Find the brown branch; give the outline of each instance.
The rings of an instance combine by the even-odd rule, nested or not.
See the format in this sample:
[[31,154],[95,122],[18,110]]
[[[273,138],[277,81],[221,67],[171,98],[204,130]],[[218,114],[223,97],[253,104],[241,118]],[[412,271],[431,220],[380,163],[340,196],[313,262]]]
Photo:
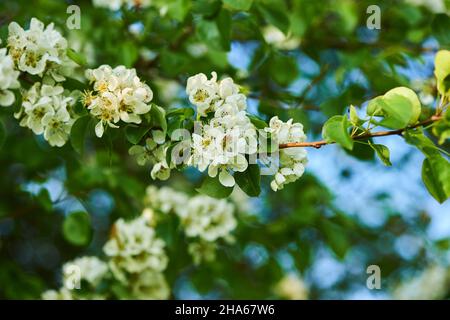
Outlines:
[[[401,129],[386,131],[382,131],[371,133],[367,133],[352,137],[355,140],[365,140],[373,137],[377,137],[395,135],[401,135],[405,131],[409,129],[413,129],[419,127],[426,126],[434,122],[441,120],[443,116],[435,115],[428,119],[411,126],[406,127]],[[324,140],[319,141],[309,142],[299,142],[279,144],[280,149],[286,148],[297,147],[313,147],[317,149],[325,145],[332,144],[335,142],[328,142]]]

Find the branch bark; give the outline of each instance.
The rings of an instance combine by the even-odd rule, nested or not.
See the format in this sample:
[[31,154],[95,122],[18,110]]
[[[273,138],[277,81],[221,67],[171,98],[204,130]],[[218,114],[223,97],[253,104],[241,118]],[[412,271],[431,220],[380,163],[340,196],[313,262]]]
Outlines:
[[[385,131],[381,131],[377,132],[361,134],[362,135],[351,137],[355,140],[365,140],[374,137],[378,137],[394,135],[400,135],[406,130],[424,126],[426,126],[442,119],[442,116],[438,115],[435,115],[428,119],[411,126],[406,127],[401,129]],[[299,142],[279,144],[280,149],[296,147],[312,147],[318,149],[325,145],[334,144],[334,142],[328,142],[324,140],[308,142]]]

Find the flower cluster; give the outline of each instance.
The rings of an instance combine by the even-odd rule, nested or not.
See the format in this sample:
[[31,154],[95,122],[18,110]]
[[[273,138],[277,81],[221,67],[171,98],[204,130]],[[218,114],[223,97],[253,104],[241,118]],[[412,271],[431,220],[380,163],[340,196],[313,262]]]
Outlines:
[[209,80],[206,75],[201,73],[187,79],[186,92],[189,97],[190,102],[196,106],[198,114],[202,117],[206,117],[209,112],[214,112],[220,108],[225,104],[235,106],[238,111],[243,111],[247,108],[245,95],[239,93],[240,89],[238,85],[235,84],[231,78],[226,78],[220,81],[217,80],[217,73],[212,71],[212,76]]
[[98,258],[94,256],[85,256],[66,263],[63,266],[63,274],[65,278],[73,274],[74,267],[78,268],[80,277],[80,280],[86,280],[90,285],[95,286],[99,284],[102,279],[106,276],[108,272],[108,268],[107,264]]
[[149,186],[146,192],[146,196],[144,202],[147,207],[164,214],[175,213],[180,219],[182,228],[186,236],[193,239],[193,242],[189,244],[188,252],[193,256],[196,265],[202,261],[210,261],[214,259],[215,255],[216,246],[215,242],[222,238],[227,241],[231,240],[231,233],[237,227],[237,222],[234,216],[235,209],[233,205],[225,200],[220,200],[203,195],[198,195],[193,197],[189,197],[185,194],[174,190],[168,187],[163,187],[159,189],[153,186]]
[[86,72],[86,77],[93,85],[93,92],[89,91],[84,94],[84,103],[90,111],[91,114],[99,120],[95,128],[96,135],[100,138],[103,134],[106,126],[117,128],[117,123],[121,120],[127,123],[133,123],[138,124],[142,122],[141,115],[149,112],[151,108],[150,102],[153,97],[153,93],[149,86],[142,82],[136,74],[136,69],[128,69],[123,66],[119,66],[114,69],[107,65],[103,65],[96,69],[88,69]]
[[123,6],[127,6],[131,8],[135,7],[144,8],[148,7],[152,4],[152,0],[93,0],[94,7],[95,6],[100,7],[107,8],[114,11],[118,10]]
[[201,126],[195,130],[192,136],[192,154],[188,162],[191,165],[196,167],[201,171],[208,169],[209,176],[214,177],[219,176],[219,180],[223,186],[232,187],[236,183],[232,173],[245,171],[249,165],[246,155],[252,155],[257,152],[258,144],[256,129],[246,114],[246,97],[239,92],[239,88],[230,77],[217,82],[217,75],[213,72],[210,80],[203,74],[198,74],[188,79],[186,90],[190,100],[196,107],[198,116],[202,118],[213,112],[213,116],[209,121],[205,120]]
[[[104,251],[107,257],[107,263],[95,257],[81,257],[63,265],[64,286],[57,290],[48,290],[41,295],[43,299],[51,300],[94,299],[104,299],[109,298],[111,294],[120,298],[143,299],[167,299],[170,294],[170,290],[163,274],[169,260],[164,251],[165,242],[155,237],[155,231],[150,225],[147,216],[143,215],[135,219],[127,222],[120,218],[114,225],[111,237],[104,247]],[[67,285],[75,274],[80,276],[79,290],[70,290]],[[104,287],[119,285],[127,287],[120,294],[113,292],[105,291]]]
[[55,81],[59,82],[65,80],[64,76],[69,74],[74,65],[66,54],[68,46],[66,40],[59,32],[54,29],[53,22],[46,27],[42,22],[32,17],[29,29],[25,30],[15,22],[10,23],[9,28],[8,42],[9,52],[18,69],[23,72],[42,77],[47,74]]
[[[81,281],[86,281],[89,286],[93,289],[98,286],[101,281],[107,277],[109,269],[106,263],[94,256],[85,256],[66,263],[63,266],[63,281],[66,286],[69,283],[75,287],[75,289],[81,289],[82,284]],[[75,293],[64,286],[57,290],[47,290],[42,295],[43,300],[73,300],[77,298]],[[105,296],[98,294],[89,294],[89,299],[104,299]]]
[[64,91],[63,87],[59,85],[54,86],[43,84],[37,82],[27,91],[23,93],[22,100],[22,105],[19,111],[15,113],[15,117],[20,120],[20,125],[29,128],[37,135],[44,133],[44,138],[48,141],[51,146],[56,146],[60,147],[64,145],[69,137],[70,131],[76,117],[71,110],[76,101],[76,92],[69,93]]
[[233,205],[222,199],[220,200],[203,195],[194,196],[187,204],[180,209],[178,214],[181,219],[185,232],[188,237],[198,237],[203,240],[211,242],[215,241],[219,238],[224,238],[228,236],[232,230],[236,229],[237,223],[233,214],[234,209]]
[[144,201],[145,206],[159,211],[165,214],[171,213],[172,212],[177,213],[189,202],[189,197],[185,194],[181,192],[175,191],[174,189],[165,186],[160,188],[151,185],[146,188],[146,195]]
[[[279,157],[278,170],[270,184],[272,189],[275,191],[283,189],[284,185],[295,181],[303,175],[306,163],[307,163],[307,151],[303,148],[288,148],[279,150]],[[293,123],[292,119],[286,122],[281,121],[275,116],[269,121],[269,127],[265,128],[265,131],[271,134],[271,139],[279,144],[294,142],[302,142],[306,140],[306,136],[303,130],[303,125],[299,123]]]
[[14,63],[11,57],[7,53],[6,47],[5,48],[0,49],[0,106],[9,106],[14,103],[15,99],[14,93],[8,89],[17,89],[21,86],[18,80],[19,72],[14,69]]
[[131,221],[126,221],[119,219],[114,226],[111,238],[104,246],[104,252],[109,258],[110,267],[115,277],[124,281],[128,274],[133,274],[142,272],[145,270],[150,270],[156,272],[161,272],[166,268],[168,261],[164,248],[165,244],[164,241],[156,237],[154,229],[148,224],[149,222],[144,215]]

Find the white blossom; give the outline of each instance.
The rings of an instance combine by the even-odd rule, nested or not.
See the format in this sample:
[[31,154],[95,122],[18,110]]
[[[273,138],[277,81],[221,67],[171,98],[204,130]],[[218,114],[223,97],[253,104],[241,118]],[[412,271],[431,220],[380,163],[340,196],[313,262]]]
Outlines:
[[80,273],[80,280],[85,280],[92,285],[95,286],[105,277],[108,271],[108,267],[106,263],[94,256],[89,257],[88,256],[82,257],[66,263],[63,266],[63,272],[64,276],[71,275],[74,266],[79,268]]
[[198,114],[203,117],[207,115],[207,113],[216,111],[220,107],[229,99],[229,103],[237,106],[239,111],[246,109],[246,100],[245,96],[239,93],[239,86],[236,85],[231,78],[226,78],[220,81],[217,81],[217,73],[212,71],[212,78],[209,80],[205,74],[201,73],[187,79],[186,93],[188,94],[190,102],[196,106]]
[[9,52],[17,67],[21,71],[34,75],[43,76],[46,72],[54,80],[58,82],[66,80],[64,76],[69,74],[75,64],[67,57],[66,52],[68,47],[66,39],[54,28],[53,22],[46,27],[42,22],[35,18],[31,18],[30,27],[28,30],[24,30],[20,25],[15,22],[10,23],[8,29],[9,33],[7,43],[8,41]]
[[7,52],[5,48],[1,48],[0,51],[0,106],[9,106],[14,103],[15,99],[14,93],[10,89],[16,89],[20,87],[20,84],[18,80],[19,72],[14,69],[14,63],[11,56],[7,55]]
[[141,115],[149,112],[151,108],[150,102],[153,97],[153,93],[149,86],[142,82],[136,74],[136,69],[128,69],[123,66],[119,66],[113,69],[107,65],[103,65],[96,69],[88,69],[86,72],[86,78],[93,83],[94,92],[86,92],[84,99],[85,104],[90,111],[92,115],[99,119],[94,131],[98,137],[102,136],[106,126],[117,129],[119,120],[128,123],[140,124],[142,120]]
[[164,241],[156,237],[155,230],[150,226],[148,221],[145,216],[142,216],[130,221],[124,221],[122,218],[115,222],[111,239],[104,245],[104,251],[110,260],[109,265],[114,275],[120,280],[125,281],[127,273],[139,273],[145,270],[150,270],[154,272],[161,272],[166,268],[168,261],[167,255],[164,250],[165,245]]
[[219,200],[203,195],[199,195],[190,199],[188,203],[179,210],[178,214],[181,220],[185,233],[189,237],[198,237],[206,241],[214,241],[220,238],[227,238],[237,225],[237,221],[234,217],[234,208],[232,204],[223,199]]
[[276,27],[272,25],[269,25],[264,28],[262,32],[264,38],[267,43],[272,45],[277,48],[283,50],[293,50],[298,48],[301,42],[301,39],[290,34],[286,35],[280,30]]
[[71,114],[70,110],[76,102],[76,92],[69,93],[64,91],[63,87],[58,85],[54,86],[37,82],[27,91],[23,93],[21,109],[14,116],[20,120],[21,126],[30,128],[36,135],[44,134],[44,138],[48,141],[51,146],[56,146],[61,147],[67,142],[71,128],[75,120],[76,116]]
[[151,185],[146,188],[146,195],[144,200],[144,204],[149,207],[153,208],[162,212],[166,214],[172,212],[179,212],[183,206],[185,206],[189,199],[187,195],[181,192],[176,191],[169,187],[165,187],[158,188]]
[[[295,181],[303,175],[306,163],[307,163],[307,153],[305,148],[287,148],[279,150],[279,167],[271,183],[271,188],[275,191],[282,189],[287,184]],[[270,133],[272,140],[279,144],[294,142],[302,142],[306,140],[306,136],[303,130],[303,125],[299,123],[293,123],[292,119],[286,122],[281,121],[275,116],[269,121],[269,127],[265,128],[265,131]]]
[[214,71],[210,80],[203,74],[198,74],[188,79],[186,90],[191,102],[196,105],[198,115],[202,117],[214,111],[214,116],[208,121],[197,127],[192,136],[192,153],[188,163],[202,171],[208,170],[208,175],[212,177],[218,177],[222,185],[229,187],[235,186],[234,172],[244,172],[248,166],[246,155],[251,155],[257,153],[257,131],[246,114],[246,97],[239,92],[239,88],[230,77],[217,82],[217,75]]
[[302,279],[295,274],[291,273],[284,276],[276,285],[274,289],[275,294],[282,298],[290,300],[308,300],[308,289]]

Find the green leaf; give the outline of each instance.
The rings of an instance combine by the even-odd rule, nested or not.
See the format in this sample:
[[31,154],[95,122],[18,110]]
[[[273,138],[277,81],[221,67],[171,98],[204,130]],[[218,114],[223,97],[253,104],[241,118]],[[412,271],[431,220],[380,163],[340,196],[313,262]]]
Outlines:
[[64,220],[62,227],[63,234],[65,239],[72,244],[78,246],[84,246],[89,244],[92,235],[91,222],[89,214],[85,212],[73,212],[68,215]]
[[381,125],[388,128],[397,129],[404,128],[411,124],[413,124],[417,122],[421,112],[421,104],[415,92],[408,88],[404,87],[398,87],[388,91],[385,95],[371,100],[367,108],[367,114],[370,116],[381,116],[384,118],[378,123]]
[[290,55],[276,53],[269,61],[269,69],[274,81],[278,83],[279,85],[286,86],[293,82],[298,76],[299,72],[296,59]]
[[197,22],[196,27],[196,33],[199,40],[203,42],[209,47],[214,50],[225,51],[229,51],[229,39],[225,39],[224,35],[226,36],[227,32],[223,28],[219,29],[219,27],[216,21],[202,19]]
[[405,137],[406,142],[416,147],[427,157],[432,157],[440,154],[439,149],[435,145],[429,138],[425,136],[422,129],[417,128],[413,130],[408,130],[403,133],[404,139]]
[[176,109],[171,109],[167,111],[166,116],[168,118],[176,116],[184,116],[184,118],[188,118],[192,117],[195,113],[194,109],[190,108],[174,108]]
[[349,127],[351,126],[348,120],[345,116],[337,115],[329,119],[324,125],[322,131],[322,135],[324,139],[328,142],[335,142],[346,148],[352,151],[354,142],[350,135],[348,131]]
[[172,17],[177,20],[181,22],[183,21],[188,13],[192,3],[190,0],[173,0],[166,3],[168,7],[167,12],[168,16]]
[[1,120],[0,122],[0,149],[2,148],[4,143],[6,139],[6,131],[2,122]]
[[165,133],[167,133],[167,123],[165,115],[165,110],[161,107],[153,103],[150,112],[152,123],[154,125],[159,128]]
[[231,22],[232,24],[231,16],[230,12],[226,10],[221,10],[217,18],[216,19],[216,24],[217,24],[220,35],[220,37],[221,49],[225,51],[229,51],[231,47],[230,48],[231,34]]
[[283,3],[279,1],[272,1],[268,2],[258,2],[258,9],[261,14],[267,22],[273,25],[279,29],[285,34],[287,34],[290,26],[289,19],[287,15],[287,11]]
[[254,126],[258,129],[263,129],[269,126],[268,125],[264,120],[263,120],[256,116],[252,115],[247,115],[250,120]]
[[450,139],[450,122],[447,118],[450,114],[449,110],[448,112],[447,110],[446,115],[443,119],[442,119],[434,123],[433,128],[432,126],[432,131],[435,136],[439,138],[438,142],[441,146],[449,137]]
[[77,119],[71,128],[70,137],[71,144],[74,150],[81,155],[84,153],[85,141],[87,135],[88,129],[91,119],[91,118],[88,114]]
[[66,52],[67,56],[73,61],[79,65],[81,66],[85,66],[87,65],[87,61],[85,57],[81,54],[77,52],[70,48],[68,48]]
[[446,46],[450,45],[450,19],[449,15],[448,15],[444,13],[436,14],[431,25],[432,32],[434,36],[439,42],[442,46]]
[[137,145],[141,141],[151,128],[147,126],[141,126],[127,125],[125,129],[125,135],[128,141],[133,144]]
[[422,179],[427,189],[432,196],[440,203],[442,203],[450,197],[450,163],[445,159],[439,155],[438,156],[430,157],[425,159],[422,166]]
[[87,86],[82,82],[76,79],[68,77],[66,77],[66,79],[64,82],[64,88],[70,90],[76,90],[83,91],[85,90]]
[[36,198],[40,205],[48,212],[50,212],[51,211],[53,207],[49,192],[48,191],[46,188],[42,188],[38,194]]
[[446,50],[438,51],[435,57],[435,68],[434,72],[437,82],[437,87],[440,94],[444,96],[450,95],[450,85],[448,82],[448,78],[450,74],[450,51]]
[[356,109],[353,105],[350,105],[350,121],[354,126],[358,126],[359,125],[361,121],[358,116]]
[[392,164],[390,161],[390,153],[389,148],[381,144],[372,144],[369,140],[369,145],[374,149],[377,155],[383,163],[384,165],[388,166],[392,166]]
[[239,186],[248,196],[252,197],[256,197],[260,194],[261,190],[260,185],[260,167],[256,164],[250,164],[245,172],[235,172],[234,177],[236,182]]
[[207,176],[206,176],[202,183],[202,184],[199,188],[195,189],[200,193],[216,198],[224,198],[228,197],[231,193],[233,189],[233,187],[226,187],[221,184],[217,176],[214,178]]
[[221,4],[220,0],[197,0],[193,2],[192,12],[195,14],[200,14],[206,16],[212,16],[214,15],[220,10]]
[[129,40],[131,41],[126,41],[121,44],[118,51],[119,56],[116,58],[124,64],[127,68],[131,68],[139,57],[139,53],[138,49],[133,41]]
[[251,7],[253,3],[253,0],[222,0],[223,3],[225,8],[240,11],[248,11]]
[[[353,148],[354,149],[350,150],[344,148],[343,150],[348,154],[351,156],[363,161],[370,161],[374,160],[375,156],[375,151],[368,144],[358,141],[355,140],[354,143]],[[366,140],[369,141],[371,140]]]
[[339,225],[333,222],[326,220],[322,220],[320,225],[323,233],[325,237],[327,243],[339,259],[343,259],[345,256],[350,246],[349,240],[344,229]]

